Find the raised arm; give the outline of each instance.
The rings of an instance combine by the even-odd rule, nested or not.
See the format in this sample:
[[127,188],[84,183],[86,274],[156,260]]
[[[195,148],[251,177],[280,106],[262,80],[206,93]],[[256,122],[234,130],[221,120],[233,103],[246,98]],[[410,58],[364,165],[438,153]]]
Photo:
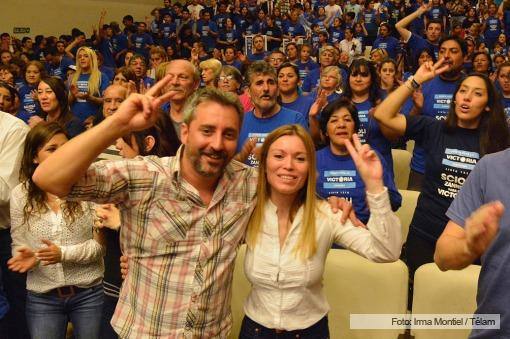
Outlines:
[[445,229],[437,242],[434,257],[434,261],[441,270],[445,271],[451,269],[462,269],[470,265],[478,258],[483,255],[498,233],[500,220],[504,212],[504,207],[501,202],[493,202],[482,206],[477,210],[466,220],[464,229],[453,221],[449,221]]
[[[444,59],[440,59],[436,64],[432,64],[432,62],[425,62],[416,72],[412,79],[410,78],[394,91],[383,101],[378,105],[374,113],[374,117],[384,128],[380,129],[387,138],[391,138],[395,136],[403,136],[406,130],[406,119],[404,115],[399,112],[402,106],[405,102],[413,93],[416,88],[421,86],[425,82],[429,81],[437,75],[442,73],[448,69],[448,65],[443,65]],[[388,131],[385,132],[384,127],[385,128],[389,129],[393,135],[386,135]]]
[[411,36],[412,32],[406,28],[416,19],[419,18],[423,14],[430,10],[431,6],[431,3],[427,4],[423,4],[419,9],[405,17],[398,22],[396,23],[395,27],[399,33],[402,38],[407,42]]
[[68,142],[51,156],[51,161],[45,161],[38,166],[33,176],[33,180],[42,190],[62,197],[68,194],[73,186],[85,173],[88,168],[101,152],[110,145],[118,138],[132,131],[142,130],[154,125],[158,118],[160,106],[172,98],[177,92],[170,91],[160,95],[160,93],[172,77],[168,76],[157,83],[144,95],[135,93],[130,95],[121,105],[115,114],[95,127],[79,135]]
[[348,150],[365,185],[367,194],[367,199],[371,214],[367,225],[368,229],[356,227],[348,223],[336,229],[335,241],[346,246],[349,249],[375,262],[389,262],[398,260],[401,251],[402,239],[401,225],[400,221],[391,208],[388,192],[383,183],[383,170],[382,165],[376,154],[367,143],[362,145],[357,135],[353,135],[353,139],[354,147],[349,141],[345,141],[345,145]]

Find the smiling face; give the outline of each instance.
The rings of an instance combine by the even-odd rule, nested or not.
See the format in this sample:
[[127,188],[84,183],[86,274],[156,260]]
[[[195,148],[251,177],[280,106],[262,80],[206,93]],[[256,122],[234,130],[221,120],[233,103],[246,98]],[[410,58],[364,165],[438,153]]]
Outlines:
[[288,198],[291,201],[294,201],[299,192],[306,184],[308,178],[309,168],[309,160],[307,154],[305,145],[301,138],[295,135],[284,135],[273,142],[268,150],[265,170],[267,182],[270,188],[270,197],[275,198],[276,196]]
[[181,140],[184,145],[184,155],[183,159],[194,171],[197,176],[208,178],[219,178],[222,174],[224,169],[233,157],[236,150],[240,126],[240,120],[237,112],[235,108],[231,106],[225,106],[213,101],[206,101],[197,105],[194,113],[195,117],[189,124],[183,124],[181,128]]
[[484,110],[489,110],[488,106],[488,91],[484,80],[478,76],[470,76],[464,79],[455,96],[455,111],[458,121],[458,126],[466,128],[477,128],[481,117]]

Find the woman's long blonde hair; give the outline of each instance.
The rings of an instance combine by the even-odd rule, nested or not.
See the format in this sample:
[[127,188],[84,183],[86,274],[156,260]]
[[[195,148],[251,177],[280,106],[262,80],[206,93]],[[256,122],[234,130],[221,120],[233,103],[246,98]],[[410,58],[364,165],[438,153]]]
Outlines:
[[282,126],[270,133],[266,138],[261,150],[257,191],[257,203],[249,223],[246,238],[246,243],[250,249],[254,249],[257,244],[258,238],[262,229],[262,225],[266,202],[269,197],[271,188],[268,184],[266,170],[268,151],[271,145],[278,139],[283,136],[290,136],[294,135],[300,138],[304,142],[309,168],[307,183],[299,192],[298,196],[291,211],[291,220],[301,205],[304,205],[303,216],[301,224],[301,234],[294,250],[295,254],[300,256],[303,261],[313,256],[317,250],[315,218],[316,207],[317,203],[315,193],[316,187],[316,178],[315,171],[316,165],[314,144],[309,134],[302,126],[294,124]]
[[[100,95],[101,77],[101,72],[99,71],[98,64],[97,56],[94,50],[88,47],[80,47],[77,52],[76,56],[77,62],[78,60],[78,56],[81,51],[83,51],[89,56],[90,62],[90,76],[88,82],[88,91],[90,95]],[[79,78],[81,74],[84,74],[78,61],[76,64],[76,71],[73,76],[71,84],[76,85]]]

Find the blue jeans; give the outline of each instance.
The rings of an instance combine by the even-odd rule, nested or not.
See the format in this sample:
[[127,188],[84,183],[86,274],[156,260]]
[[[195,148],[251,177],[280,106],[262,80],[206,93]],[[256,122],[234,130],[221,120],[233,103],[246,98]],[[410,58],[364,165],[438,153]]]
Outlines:
[[74,339],[94,339],[99,337],[104,297],[102,284],[101,284],[79,292],[72,296],[65,298],[49,293],[41,294],[28,291],[26,309],[27,320],[30,333],[32,339],[64,339],[66,335],[66,331],[68,320],[73,324]]
[[242,323],[240,332],[239,339],[292,339],[296,338],[307,339],[329,339],[328,317],[326,316],[313,325],[305,329],[290,331],[278,331],[264,327],[246,316],[245,316]]
[[27,325],[25,317],[26,285],[26,274],[22,274],[8,270],[7,266],[7,262],[11,257],[11,246],[12,240],[10,234],[10,229],[2,229],[0,233],[0,275],[1,279],[0,283],[7,298],[10,308],[6,315],[0,320],[0,339],[8,338],[9,339],[29,339],[30,337],[27,329]]
[[104,306],[102,314],[101,332],[100,339],[118,339],[118,336],[112,327],[110,323],[114,313],[118,300],[119,299],[105,294],[104,297]]

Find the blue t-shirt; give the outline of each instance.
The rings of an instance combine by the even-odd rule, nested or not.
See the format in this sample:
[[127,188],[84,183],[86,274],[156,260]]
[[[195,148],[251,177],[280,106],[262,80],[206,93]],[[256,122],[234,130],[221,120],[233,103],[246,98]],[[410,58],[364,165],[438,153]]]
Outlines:
[[311,70],[319,68],[319,65],[315,62],[312,60],[310,60],[305,63],[303,63],[300,59],[297,63],[297,64],[299,71],[299,76],[301,81],[303,81]]
[[99,50],[103,56],[104,62],[103,60],[103,65],[104,65],[111,68],[116,68],[116,65],[114,57],[114,49],[112,41],[112,39],[107,37],[103,37],[98,47]]
[[440,6],[434,6],[429,10],[427,14],[426,14],[429,20],[438,20],[442,22],[443,22],[443,17],[447,16],[447,11],[444,7]]
[[205,22],[205,21],[201,19],[197,21],[196,31],[200,36],[201,41],[204,45],[206,51],[210,51],[215,47],[216,41],[216,37],[212,36],[209,32],[209,30],[215,33],[219,31],[218,30],[216,23],[212,21]]
[[220,30],[224,29],[224,25],[226,20],[229,16],[229,14],[227,13],[219,13],[213,17],[213,21],[216,23],[218,30]]
[[320,78],[320,67],[310,71],[303,81],[302,86],[303,93],[304,92],[311,92],[316,88],[319,86]]
[[[447,115],[454,92],[460,80],[456,81],[445,81],[438,76],[423,85],[422,90],[424,100],[423,109],[422,107],[421,115],[432,117],[438,120],[445,120]],[[411,162],[411,168],[415,171],[423,174],[425,171],[425,159],[424,152],[420,144],[417,143],[413,151],[413,156]]]
[[[263,143],[267,135],[278,127],[289,124],[298,124],[308,129],[306,120],[301,113],[287,109],[282,107],[278,113],[268,118],[259,118],[255,116],[253,110],[245,113],[238,141],[238,152],[241,150],[246,141],[250,138],[257,138],[257,146],[261,146]],[[247,164],[254,167],[258,166],[259,161],[251,154],[247,160]]]
[[335,28],[336,27],[331,27],[330,30],[330,43],[334,44],[339,43],[344,39],[344,31],[341,27]]
[[386,37],[378,36],[374,42],[373,45],[373,49],[378,48],[385,49],[388,53],[389,57],[395,60],[397,59],[397,56],[400,52],[400,44],[399,40],[394,37],[390,36]]
[[445,214],[455,196],[464,183],[467,177],[476,164],[480,157],[480,138],[478,129],[466,129],[457,127],[448,132],[444,122],[425,116],[406,116],[406,129],[405,136],[423,145],[426,159],[426,165],[422,190],[418,199],[417,206],[410,227],[420,237],[434,244],[443,231],[448,221]]
[[[71,106],[71,110],[76,117],[82,122],[90,116],[93,116],[97,114],[100,106],[83,99],[75,99],[74,103]],[[79,92],[84,93],[88,92],[89,86],[88,81],[90,77],[90,74],[81,74],[76,83]],[[105,74],[101,72],[101,82],[99,88],[100,93],[89,93],[97,97],[102,97],[104,90],[109,86],[109,80]]]
[[30,118],[35,115],[40,111],[39,101],[33,99],[32,95],[32,91],[37,91],[37,86],[31,86],[25,83],[19,90],[20,98],[20,106],[18,114],[16,116],[20,119],[27,123]]
[[391,142],[385,138],[381,131],[378,123],[369,112],[374,106],[370,100],[367,100],[361,103],[354,103],[358,111],[358,115],[360,123],[358,131],[358,135],[362,143],[367,143],[380,154],[388,166],[388,171],[393,179],[393,160],[391,152]]
[[120,33],[112,36],[111,40],[114,52],[114,54],[116,54],[121,51],[128,48],[128,39],[126,35],[122,33]]
[[63,56],[59,64],[55,65],[51,63],[46,63],[46,69],[49,76],[51,76],[59,78],[63,80],[66,80],[67,72],[67,70],[70,65],[74,65],[74,61],[68,57],[67,56]]
[[365,28],[366,28],[368,35],[373,36],[377,34],[378,27],[377,22],[377,11],[374,9],[370,11],[369,10],[365,10],[363,14]]
[[161,31],[163,38],[171,38],[169,37],[173,34],[171,33],[176,33],[176,26],[175,22],[171,22],[167,23],[163,22],[159,25],[159,30]]
[[[477,308],[474,314],[500,314],[500,329],[476,329],[471,332],[470,338],[510,338],[510,315],[508,306],[510,302],[510,296],[507,283],[510,279],[510,236],[510,214],[506,210],[500,221],[499,230],[492,243],[485,253],[481,258],[481,269],[478,281],[477,300]],[[454,222],[463,227],[465,226],[465,221],[473,212],[484,204],[498,200],[507,208],[510,204],[510,177],[507,172],[510,162],[510,149],[496,153],[487,155],[480,160],[472,171],[446,213],[447,217]]]
[[[369,208],[367,204],[365,186],[364,182],[358,172],[353,160],[349,155],[343,156],[333,154],[330,147],[327,146],[316,153],[317,169],[318,174],[316,186],[316,190],[319,196],[326,199],[330,196],[336,196],[345,198],[352,203],[357,217],[366,225],[370,216]],[[392,209],[396,210],[401,206],[402,198],[396,187],[393,179],[386,163],[383,157],[379,156],[383,167],[383,178],[384,184],[388,189]]]
[[496,40],[498,37],[502,32],[501,22],[500,21],[498,17],[494,16],[489,16],[486,21],[486,29],[484,35],[485,39],[494,40]]
[[229,31],[225,30],[220,31],[219,36],[218,34],[218,39],[222,41],[232,42],[235,40],[239,40],[240,36],[240,35],[237,30],[233,29]]
[[260,53],[253,53],[249,52],[248,54],[248,58],[251,62],[264,60],[267,57],[268,53],[269,52],[264,51]]
[[436,59],[439,59],[439,45],[436,45],[429,42],[429,41],[414,33],[411,33],[411,36],[407,43],[407,45],[411,47],[412,56],[412,60],[418,60],[419,56],[419,52],[423,51],[423,49],[427,49],[434,52]]
[[222,62],[223,65],[227,65],[232,66],[236,68],[240,71],[242,70],[242,63],[238,60],[236,59],[230,64],[225,61]]
[[306,120],[308,120],[309,113],[310,109],[314,102],[314,97],[311,95],[300,95],[294,102],[288,103],[280,103],[281,106],[290,110],[292,110],[301,113]]
[[510,30],[510,10],[505,10],[503,14],[503,24],[506,36],[509,36]]
[[149,45],[153,45],[154,43],[152,37],[147,33],[140,34],[136,33],[131,35],[131,42],[132,42],[135,53],[143,55],[147,60],[149,53],[148,48],[149,50]]
[[[282,38],[282,30],[278,26],[274,26],[272,27],[266,27],[262,30],[262,34],[272,37],[277,38]],[[279,48],[280,47],[282,42],[278,41],[268,40],[267,43],[268,51],[272,51]]]
[[283,29],[283,33],[284,35],[288,35],[292,37],[301,36],[305,36],[306,34],[304,27],[300,24],[298,23],[294,23],[288,22],[284,25]]

